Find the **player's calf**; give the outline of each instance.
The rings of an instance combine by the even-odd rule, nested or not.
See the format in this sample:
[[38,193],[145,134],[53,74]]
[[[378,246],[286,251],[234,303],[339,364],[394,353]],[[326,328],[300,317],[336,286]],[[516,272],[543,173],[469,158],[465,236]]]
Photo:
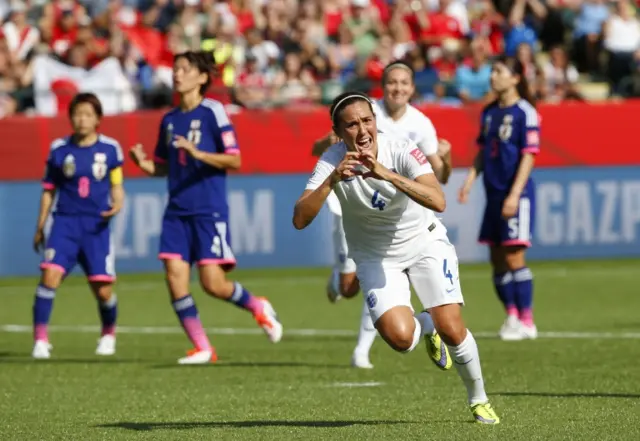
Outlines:
[[410,352],[416,347],[420,340],[422,333],[420,324],[414,316],[410,308],[406,306],[396,306],[387,311],[375,322],[375,326],[381,336],[390,347],[399,352]]
[[[113,291],[113,285],[111,282],[93,281],[89,283],[98,303],[98,306],[102,327],[100,340],[97,351],[98,355],[113,355],[115,352],[115,333],[118,311],[117,305],[118,305],[116,294]],[[107,336],[109,338],[102,338]]]
[[56,290],[59,287],[65,273],[56,268],[45,268],[42,273],[41,280],[36,289],[32,311],[33,317],[33,333],[34,343],[33,358],[49,358],[51,346],[49,343],[48,326],[53,306]]

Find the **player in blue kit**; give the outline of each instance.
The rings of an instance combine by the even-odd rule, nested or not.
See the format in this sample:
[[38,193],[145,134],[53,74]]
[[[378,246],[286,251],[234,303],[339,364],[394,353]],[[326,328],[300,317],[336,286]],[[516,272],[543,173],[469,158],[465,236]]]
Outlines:
[[229,214],[226,183],[227,171],[240,168],[240,152],[233,127],[221,103],[203,97],[210,84],[210,73],[214,65],[211,53],[187,52],[175,56],[173,70],[174,90],[180,94],[180,105],[166,114],[161,123],[154,159],[148,159],[141,145],[134,146],[130,153],[134,162],[149,176],[168,176],[169,201],[165,212],[160,242],[160,259],[164,261],[167,281],[174,309],[195,349],[179,360],[179,364],[202,364],[214,361],[218,358],[202,326],[189,286],[191,264],[198,263],[201,286],[211,296],[228,301],[250,312],[272,342],[279,342],[284,331],[272,306],[267,299],[252,296],[240,283],[226,279],[226,273],[235,267],[236,260],[232,251],[228,220]]
[[[44,247],[41,279],[36,291],[33,309],[34,338],[35,342],[32,354],[35,359],[49,359],[52,347],[50,343],[47,330],[56,291],[67,274],[79,263],[87,276],[91,289],[98,300],[102,331],[96,351],[97,355],[113,355],[115,351],[115,330],[117,314],[117,300],[112,288],[116,277],[114,253],[110,236],[109,220],[120,211],[124,200],[123,179],[122,172],[123,154],[118,142],[97,132],[103,113],[101,103],[95,95],[90,93],[80,93],[70,103],[69,113],[74,133],[70,136],[53,141],[47,161],[34,244],[37,253]],[[45,245],[45,223],[52,212],[53,223]]]
[[534,164],[535,156],[539,151],[540,130],[538,114],[532,102],[522,64],[516,59],[501,57],[494,63],[491,75],[491,85],[498,98],[482,111],[482,130],[477,140],[480,150],[459,194],[460,203],[466,202],[473,183],[479,174],[483,173],[487,203],[478,241],[489,245],[495,288],[507,312],[507,318],[498,333],[503,340],[536,339],[537,329],[533,320],[532,308],[533,288],[531,270],[526,266],[525,255],[527,248],[531,246],[535,213],[535,189],[531,174]]

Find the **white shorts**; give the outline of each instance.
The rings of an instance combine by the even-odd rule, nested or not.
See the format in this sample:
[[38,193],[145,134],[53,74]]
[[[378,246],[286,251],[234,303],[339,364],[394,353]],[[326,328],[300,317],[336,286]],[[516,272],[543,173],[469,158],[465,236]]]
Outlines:
[[334,249],[334,269],[342,274],[350,274],[356,272],[356,264],[352,259],[348,257],[348,247],[345,234],[342,223],[342,216],[334,215],[333,237]]
[[459,280],[458,261],[454,246],[445,238],[434,240],[429,246],[427,251],[419,256],[407,265],[383,264],[379,262],[363,262],[357,265],[357,275],[374,323],[387,311],[397,306],[407,306],[413,310],[411,302],[411,285],[425,309],[448,304],[463,304],[464,302]]

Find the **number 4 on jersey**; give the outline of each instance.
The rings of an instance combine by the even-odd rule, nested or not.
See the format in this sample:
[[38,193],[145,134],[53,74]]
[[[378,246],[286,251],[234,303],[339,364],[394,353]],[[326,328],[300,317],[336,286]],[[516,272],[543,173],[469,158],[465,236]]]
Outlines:
[[384,200],[383,199],[379,197],[379,191],[376,190],[373,195],[371,201],[372,206],[373,208],[377,208],[381,211],[385,208],[386,204]]
[[450,281],[453,286],[453,276],[451,272],[448,268],[448,263],[447,259],[444,259],[443,268],[444,277],[450,280]]

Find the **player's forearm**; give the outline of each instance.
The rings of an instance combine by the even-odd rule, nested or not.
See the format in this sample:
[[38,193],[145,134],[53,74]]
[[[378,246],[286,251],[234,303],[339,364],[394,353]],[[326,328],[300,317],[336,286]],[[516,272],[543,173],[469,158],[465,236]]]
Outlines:
[[39,217],[38,215],[37,228],[38,230],[42,230],[44,227],[52,206],[55,194],[55,190],[43,190],[40,200]]
[[163,167],[159,164],[150,159],[145,159],[137,162],[137,166],[147,175],[157,177],[167,175],[165,174],[161,174]]
[[405,177],[393,172],[389,171],[388,175],[385,180],[392,183],[396,188],[404,193],[417,203],[424,207],[437,212],[443,212],[446,207],[446,201],[442,190],[435,180],[436,185],[430,185],[418,182]]
[[309,192],[299,199],[294,208],[293,224],[296,229],[301,230],[311,224],[322,208],[332,190],[333,184],[332,177],[330,175],[320,187],[313,191]]
[[452,162],[451,155],[452,154],[448,153],[442,157],[441,156],[443,166],[438,177],[439,182],[443,184],[447,184],[452,172]]
[[123,185],[112,185],[110,194],[111,198],[111,205],[113,209],[120,210],[124,204],[125,194]]
[[479,152],[474,160],[474,162],[468,173],[464,183],[464,188],[471,188],[474,182],[477,178],[482,172],[483,168],[483,159],[482,154],[483,153]]
[[238,170],[241,165],[241,159],[240,155],[236,154],[213,153],[205,152],[198,150],[194,152],[194,159],[198,160],[212,167],[223,169]]
[[513,183],[510,192],[510,196],[520,197],[529,178],[533,169],[535,158],[533,154],[529,153],[524,153],[519,166]]

